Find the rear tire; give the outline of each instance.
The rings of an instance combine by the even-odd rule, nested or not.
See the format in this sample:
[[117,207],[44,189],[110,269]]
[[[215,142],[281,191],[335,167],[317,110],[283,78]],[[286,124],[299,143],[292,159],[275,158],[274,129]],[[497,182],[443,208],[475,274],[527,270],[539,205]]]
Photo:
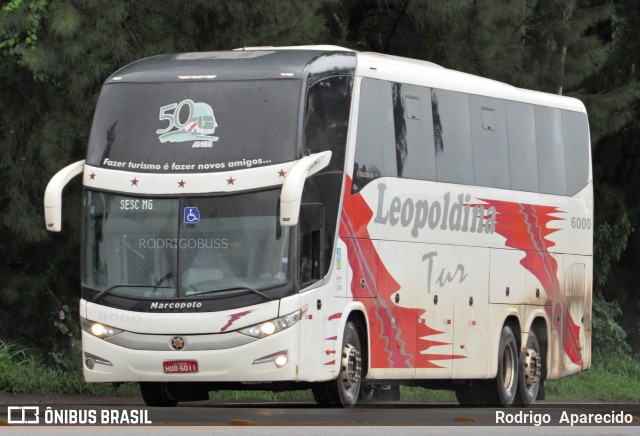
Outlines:
[[509,406],[513,404],[516,397],[518,382],[520,361],[517,343],[511,327],[505,325],[502,330],[500,339],[498,355],[498,369],[496,379],[489,386],[487,393],[488,404],[492,405]]
[[542,355],[537,337],[533,331],[530,331],[527,340],[526,350],[522,355],[520,366],[517,401],[519,404],[526,405],[532,404],[537,398],[541,388],[543,375],[542,370]]
[[348,321],[345,326],[341,356],[340,371],[336,380],[325,382],[315,384],[312,388],[313,397],[318,404],[324,406],[353,407],[356,403],[360,394],[360,390],[362,378],[362,350],[360,342],[360,338],[354,322]]
[[518,388],[518,378],[520,362],[518,358],[519,354],[516,340],[511,328],[505,325],[501,332],[498,354],[498,368],[496,378],[492,380],[474,380],[455,387],[456,398],[461,406],[471,407],[484,406],[509,406],[513,404],[515,399]]
[[175,407],[179,401],[179,395],[175,388],[166,383],[156,382],[142,382],[140,386],[141,395],[146,405],[152,407]]

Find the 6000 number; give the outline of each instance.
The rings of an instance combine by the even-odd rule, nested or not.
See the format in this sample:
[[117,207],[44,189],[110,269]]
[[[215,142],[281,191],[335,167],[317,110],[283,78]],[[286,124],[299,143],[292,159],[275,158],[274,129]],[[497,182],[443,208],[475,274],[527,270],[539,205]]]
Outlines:
[[572,217],[571,220],[571,227],[574,229],[583,229],[590,230],[592,225],[592,221],[588,218]]

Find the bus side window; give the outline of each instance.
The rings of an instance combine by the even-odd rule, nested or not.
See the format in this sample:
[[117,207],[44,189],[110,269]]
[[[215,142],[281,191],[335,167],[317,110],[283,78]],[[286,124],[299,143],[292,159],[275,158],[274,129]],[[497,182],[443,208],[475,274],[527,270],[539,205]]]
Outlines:
[[322,80],[312,85],[307,92],[303,136],[304,149],[316,153],[328,150],[332,151],[332,155],[328,170],[343,172],[344,160],[349,118],[353,78],[349,76],[334,76]]
[[321,278],[324,270],[323,265],[322,235],[324,211],[322,205],[303,205],[300,212],[299,231],[299,282],[301,288],[309,285]]
[[433,131],[431,100],[431,92],[429,88],[419,86],[395,83],[394,90],[399,89],[394,94],[394,110],[397,164],[398,172],[398,177],[422,180],[436,181],[434,136]]
[[509,157],[507,135],[507,123],[505,111],[505,104],[503,100],[475,95],[469,96],[471,118],[473,157],[475,184],[481,186],[510,189],[510,182]]
[[396,150],[396,141],[394,129],[394,112],[392,100],[392,84],[386,81],[370,79],[363,79],[361,85],[357,131],[352,193],[356,193],[377,178],[386,176],[397,177]]
[[562,112],[565,161],[567,195],[574,195],[585,187],[588,183],[589,163],[589,133],[586,114],[564,110]]
[[563,135],[562,116],[561,109],[539,106],[534,107],[537,150],[539,181],[540,193],[560,195],[566,195],[565,156],[563,141]]
[[533,192],[539,192],[537,151],[534,109],[532,104],[518,102],[508,101],[506,107],[509,153],[510,177],[510,189]]
[[434,130],[434,138],[436,158],[436,173],[438,181],[470,185],[474,185],[474,176],[473,155],[471,139],[471,126],[469,102],[469,96],[463,93],[444,90],[432,89],[431,101]]

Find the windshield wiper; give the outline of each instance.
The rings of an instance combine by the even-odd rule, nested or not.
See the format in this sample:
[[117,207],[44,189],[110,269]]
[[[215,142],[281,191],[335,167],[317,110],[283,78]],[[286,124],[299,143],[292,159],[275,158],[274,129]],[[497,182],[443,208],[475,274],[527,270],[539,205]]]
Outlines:
[[168,272],[168,273],[157,281],[153,288],[153,291],[151,292],[155,293],[155,292],[161,283],[162,284],[164,281],[169,280],[173,278],[173,274],[172,272]]
[[[101,291],[93,298],[92,302],[98,302],[102,298],[113,290],[122,287],[139,287],[137,288],[146,287],[146,288],[150,287],[149,285],[129,284],[118,284],[120,285],[115,285]],[[153,287],[153,292],[155,292],[158,287],[165,281],[173,278],[173,273],[169,272],[164,276],[156,282],[156,283]]]
[[133,285],[122,284],[118,285],[114,285],[108,288],[101,291],[96,295],[94,297],[92,301],[97,303],[100,299],[113,290],[117,288],[124,287],[142,287],[142,285]]
[[[241,286],[243,287],[224,288],[207,291],[201,292],[197,292],[196,294],[188,295],[191,297],[195,296],[211,294],[223,291],[249,291],[258,295],[269,301],[275,300],[274,298],[269,296],[263,292],[247,286]],[[190,286],[192,288],[197,291],[196,287]]]

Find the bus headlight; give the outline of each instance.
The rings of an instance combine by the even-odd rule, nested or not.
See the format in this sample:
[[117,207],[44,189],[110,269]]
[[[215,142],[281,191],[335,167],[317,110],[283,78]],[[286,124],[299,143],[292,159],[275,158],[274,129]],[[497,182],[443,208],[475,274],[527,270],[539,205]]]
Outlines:
[[83,330],[99,338],[104,339],[111,337],[123,332],[123,330],[119,329],[100,323],[91,321],[83,318],[81,321],[81,325]]
[[286,329],[294,325],[300,320],[303,313],[302,309],[293,313],[271,320],[238,330],[241,333],[258,339],[266,337]]

